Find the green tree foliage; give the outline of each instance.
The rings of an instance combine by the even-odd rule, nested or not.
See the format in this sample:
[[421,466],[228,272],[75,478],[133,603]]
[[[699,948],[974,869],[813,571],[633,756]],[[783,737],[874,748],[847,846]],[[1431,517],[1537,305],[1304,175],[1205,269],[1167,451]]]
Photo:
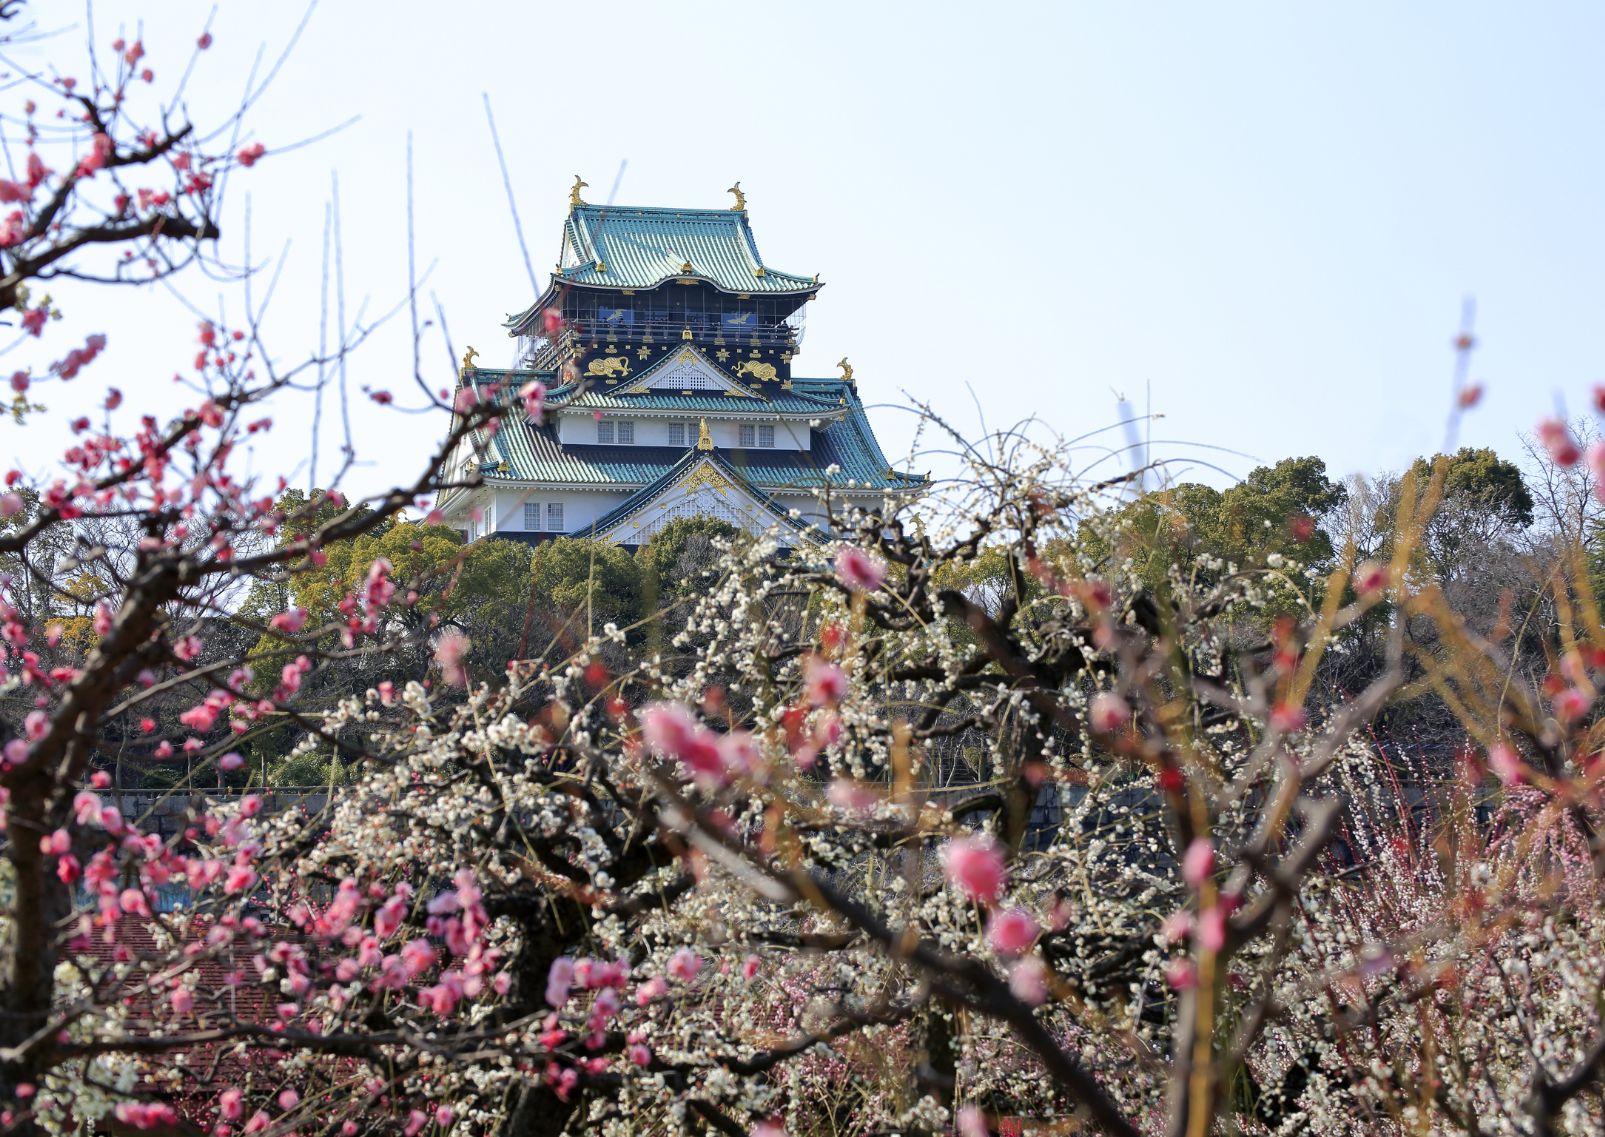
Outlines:
[[1130,561],[1134,575],[1149,589],[1160,592],[1168,590],[1169,573],[1175,568],[1188,578],[1197,572],[1200,555],[1217,553],[1212,544],[1221,500],[1220,492],[1198,483],[1186,483],[1145,494],[1117,511],[1096,517],[1081,529],[1082,550],[1096,563],[1112,567]]
[[[957,589],[991,613],[997,613],[1014,588],[1022,593],[1017,602],[1027,601],[1040,591],[1040,583],[1027,573],[1020,573],[1011,564],[1012,553],[1005,545],[989,545],[981,549],[970,560],[949,562],[939,567],[935,578],[941,587]],[[968,635],[969,631],[956,624],[955,633]],[[1050,554],[1049,561],[1056,561]]]
[[741,538],[741,530],[727,522],[713,517],[685,517],[673,520],[663,527],[637,553],[640,576],[640,613],[651,621],[645,631],[648,650],[660,653],[685,626],[689,616],[687,602],[710,584],[710,573],[720,561],[720,547]]
[[1408,472],[1418,503],[1441,477],[1442,504],[1422,528],[1420,548],[1426,567],[1445,585],[1476,571],[1489,552],[1507,545],[1533,522],[1535,504],[1519,468],[1490,449],[1465,447],[1453,454],[1417,459]]
[[341,773],[324,755],[304,752],[284,759],[269,769],[269,785],[276,787],[314,787],[342,781]]
[[1184,483],[1146,494],[1122,508],[1082,528],[1082,547],[1094,560],[1111,566],[1129,561],[1138,580],[1157,593],[1167,592],[1173,571],[1188,579],[1207,581],[1217,578],[1228,564],[1243,568],[1283,563],[1292,568],[1328,568],[1334,557],[1333,541],[1324,522],[1347,501],[1344,486],[1328,477],[1324,461],[1316,457],[1299,457],[1256,468],[1240,482],[1221,492],[1199,483]]
[[[272,536],[275,547],[282,548],[306,539],[322,525],[343,513],[346,508],[322,490],[287,489],[275,503],[274,515],[280,520]],[[237,612],[241,619],[257,626],[264,624],[275,614],[297,603],[303,604],[292,585],[292,575],[285,575],[276,579],[256,581]],[[301,581],[307,583],[313,592],[317,592],[317,582],[327,576],[326,565],[319,569],[304,560],[295,567]],[[374,530],[374,537],[390,528],[391,522],[385,519]],[[342,549],[341,563],[344,567],[350,559]],[[360,515],[369,512],[359,504],[355,509]]]
[[520,607],[525,594],[530,555],[528,547],[510,540],[484,539],[468,545],[457,531],[438,525],[398,523],[330,550],[323,570],[298,573],[290,582],[295,603],[307,609],[315,622],[339,618],[339,604],[347,595],[360,592],[372,564],[382,558],[392,565],[391,577],[412,596],[410,603],[392,605],[391,617],[419,627],[456,626],[472,637],[505,627],[508,612]]
[[637,560],[621,547],[594,539],[562,537],[537,545],[531,566],[530,600],[532,619],[529,655],[538,655],[549,643],[574,643],[612,623],[624,628],[641,618],[642,570]]
[[1222,492],[1215,518],[1213,540],[1221,555],[1239,563],[1258,563],[1275,553],[1300,566],[1326,567],[1334,556],[1333,542],[1322,522],[1347,501],[1346,487],[1328,477],[1325,462],[1316,456],[1283,459],[1272,466],[1255,468],[1243,481]]
[[711,517],[684,517],[668,522],[639,552],[644,586],[649,593],[655,593],[664,604],[698,590],[705,581],[705,574],[719,562],[718,543],[736,540],[742,532],[729,522]]

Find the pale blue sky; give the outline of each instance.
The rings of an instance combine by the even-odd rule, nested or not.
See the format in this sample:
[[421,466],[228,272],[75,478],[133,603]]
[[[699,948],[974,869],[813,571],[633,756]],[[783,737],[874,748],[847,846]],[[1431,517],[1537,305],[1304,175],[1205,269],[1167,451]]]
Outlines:
[[[1605,285],[1603,6],[1583,3],[844,4],[369,2],[325,0],[253,123],[271,155],[233,187],[252,192],[256,254],[293,242],[272,329],[281,354],[314,342],[322,220],[332,170],[340,175],[348,307],[388,308],[405,293],[405,143],[414,132],[418,247],[457,343],[498,364],[511,354],[499,322],[532,299],[484,119],[482,91],[496,111],[532,259],[543,284],[555,259],[569,181],[580,172],[603,201],[623,160],[620,203],[722,207],[740,177],[764,258],[781,270],[822,274],[827,286],[813,305],[799,370],[826,375],[848,354],[867,400],[898,402],[906,389],[974,429],[973,390],[992,426],[1034,413],[1069,435],[1115,422],[1117,391],[1164,414],[1155,435],[1246,452],[1218,459],[1235,475],[1262,459],[1317,452],[1339,473],[1396,468],[1441,444],[1461,298],[1476,296],[1481,346],[1473,372],[1490,390],[1462,437],[1505,450],[1562,395],[1577,407],[1604,372],[1599,332]],[[293,4],[224,3],[194,98],[231,97],[257,42],[281,47],[299,16]],[[169,343],[130,298],[104,317],[122,387],[163,392],[191,345]],[[140,13],[155,66],[176,69],[210,7],[187,0],[97,5],[100,41]],[[401,476],[443,424],[393,419],[356,407],[372,477]],[[408,333],[399,322],[353,361],[352,384],[405,388]],[[889,455],[907,453],[909,418],[885,411],[874,416]],[[359,114],[338,138],[283,156],[273,149]],[[66,2],[34,9],[47,27],[82,16]],[[445,348],[430,337],[424,360],[448,383]]]

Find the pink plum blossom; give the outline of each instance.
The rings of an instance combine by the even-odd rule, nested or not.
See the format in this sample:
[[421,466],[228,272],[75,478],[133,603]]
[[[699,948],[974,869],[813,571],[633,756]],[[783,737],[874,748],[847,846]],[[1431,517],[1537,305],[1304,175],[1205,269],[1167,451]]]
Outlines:
[[958,1110],[955,1120],[958,1137],[991,1137],[984,1111],[974,1104],[967,1104]]
[[299,633],[305,625],[308,614],[304,608],[297,607],[275,614],[270,620],[268,625],[275,630],[291,634]]
[[1353,578],[1355,590],[1362,596],[1373,597],[1384,591],[1388,585],[1390,573],[1387,566],[1377,561],[1367,560],[1356,567]]
[[858,592],[871,592],[879,589],[885,580],[886,572],[884,562],[865,550],[855,546],[847,545],[838,550],[835,560],[835,568],[838,578],[851,589]]
[[552,1007],[560,1009],[568,1000],[574,978],[575,968],[574,961],[570,958],[565,956],[554,959],[549,968],[545,992],[545,1001]]
[[815,655],[809,655],[804,661],[805,696],[810,705],[816,707],[835,706],[848,694],[848,682],[846,674],[839,665]]
[[700,780],[713,784],[722,784],[727,775],[725,754],[721,752],[719,738],[698,720],[693,712],[680,703],[649,703],[640,713],[642,737],[650,749],[664,758],[678,760]]
[[703,961],[696,953],[687,948],[681,948],[672,956],[667,969],[672,977],[684,983],[690,983],[694,981],[703,966]]
[[827,785],[825,793],[826,799],[831,805],[852,812],[869,812],[874,810],[881,800],[878,794],[867,785],[850,778],[835,778]]
[[1526,768],[1521,758],[1513,748],[1504,743],[1497,743],[1488,749],[1488,765],[1501,782],[1509,787],[1521,784],[1526,780]]
[[1536,430],[1539,440],[1548,452],[1551,459],[1557,466],[1568,468],[1577,464],[1582,456],[1570,429],[1564,421],[1558,418],[1548,418],[1539,423]]
[[992,838],[982,835],[955,838],[943,846],[940,854],[946,878],[973,900],[989,904],[995,902],[1001,894],[1006,876],[1006,871],[1001,850]]
[[1002,955],[1018,955],[1029,949],[1040,933],[1040,926],[1033,916],[1023,908],[993,911],[986,925],[986,937],[992,949]]
[[1016,961],[1009,968],[1008,979],[1011,992],[1018,999],[1030,1006],[1039,1006],[1046,1002],[1048,997],[1048,976],[1046,966],[1038,957],[1030,956]]
[[243,1092],[235,1087],[230,1087],[223,1090],[218,1096],[218,1114],[225,1120],[231,1122],[238,1121],[243,1113]]
[[1575,722],[1586,715],[1594,702],[1593,693],[1574,687],[1566,687],[1552,696],[1551,705],[1557,718],[1562,722],[1568,724]]
[[1270,710],[1269,722],[1273,730],[1285,734],[1294,733],[1303,729],[1307,722],[1307,715],[1301,706],[1285,703],[1279,703]]
[[1200,887],[1213,871],[1215,859],[1215,850],[1212,842],[1208,838],[1200,837],[1194,839],[1188,846],[1183,858],[1182,868],[1183,878],[1193,888]]
[[519,392],[525,413],[532,422],[540,423],[543,415],[545,398],[547,389],[544,384],[537,380],[532,380],[524,385]]
[[1089,718],[1094,731],[1105,734],[1111,734],[1124,729],[1129,725],[1132,715],[1130,706],[1119,694],[1109,691],[1101,691],[1092,698],[1089,708]]
[[443,679],[450,685],[462,687],[466,687],[468,682],[466,669],[463,662],[470,647],[470,640],[458,630],[450,629],[441,636],[435,652],[435,659],[441,665]]

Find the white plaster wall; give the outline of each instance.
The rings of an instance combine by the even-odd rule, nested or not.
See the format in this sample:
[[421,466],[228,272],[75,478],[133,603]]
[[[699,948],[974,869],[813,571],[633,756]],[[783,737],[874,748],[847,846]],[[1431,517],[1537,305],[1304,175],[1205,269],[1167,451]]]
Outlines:
[[[627,418],[635,423],[634,446],[669,446],[669,423],[677,421],[688,424],[687,447],[695,443],[700,415],[690,414],[677,418],[639,417],[610,412],[606,418],[616,423]],[[560,415],[557,425],[559,441],[567,445],[597,445],[597,423],[592,413]],[[805,421],[788,420],[769,423],[775,427],[775,450],[806,451],[810,449],[811,433]],[[709,419],[709,431],[717,447],[727,449],[739,448],[739,422]]]
[[546,504],[559,501],[564,507],[564,531],[569,532],[588,526],[626,500],[629,495],[626,491],[599,491],[555,490],[536,487],[519,489],[501,489],[496,491],[496,530],[503,532],[525,532],[524,509],[525,502],[541,504],[541,528],[532,531],[545,533]]
[[[671,521],[688,516],[704,516],[718,518],[753,533],[765,533],[778,525],[773,515],[758,502],[732,487],[722,492],[705,484],[688,495],[669,495],[661,502],[654,502],[636,513],[625,525],[614,531],[613,540],[620,544],[638,545],[647,543],[655,533]],[[783,540],[791,534],[782,531]]]
[[[494,532],[525,533],[523,505],[527,502],[541,504],[541,528],[532,531],[544,533],[547,502],[563,503],[565,533],[587,527],[624,502],[631,494],[625,491],[556,490],[532,487],[520,489],[485,489],[473,495],[470,500],[459,499],[449,512],[448,523],[461,528],[468,526],[467,509],[470,504],[482,504],[486,509],[485,528]],[[647,509],[616,537],[622,543],[636,543],[646,538],[666,519],[692,512],[721,517],[753,530],[767,530],[770,516],[761,510],[748,509],[749,503],[705,488],[698,491],[689,503],[676,498],[668,503],[668,509]],[[827,529],[826,513],[816,493],[806,491],[777,493],[776,502],[788,510],[797,509],[802,521]],[[880,494],[869,494],[851,499],[864,508],[881,505]],[[849,499],[838,493],[838,508],[846,505]]]

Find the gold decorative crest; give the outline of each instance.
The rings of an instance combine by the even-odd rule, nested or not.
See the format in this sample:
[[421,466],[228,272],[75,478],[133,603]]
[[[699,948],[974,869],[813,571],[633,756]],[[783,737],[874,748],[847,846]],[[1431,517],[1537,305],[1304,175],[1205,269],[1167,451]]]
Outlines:
[[691,473],[682,484],[684,492],[691,493],[705,486],[713,489],[721,495],[727,494],[732,485],[719,471],[709,464],[703,464]]
[[771,380],[776,377],[777,371],[774,365],[765,363],[748,360],[741,363],[734,369],[737,376],[748,375],[757,380]]
[[603,376],[611,378],[630,375],[630,366],[626,357],[622,356],[612,356],[588,361],[586,373],[587,377]]

